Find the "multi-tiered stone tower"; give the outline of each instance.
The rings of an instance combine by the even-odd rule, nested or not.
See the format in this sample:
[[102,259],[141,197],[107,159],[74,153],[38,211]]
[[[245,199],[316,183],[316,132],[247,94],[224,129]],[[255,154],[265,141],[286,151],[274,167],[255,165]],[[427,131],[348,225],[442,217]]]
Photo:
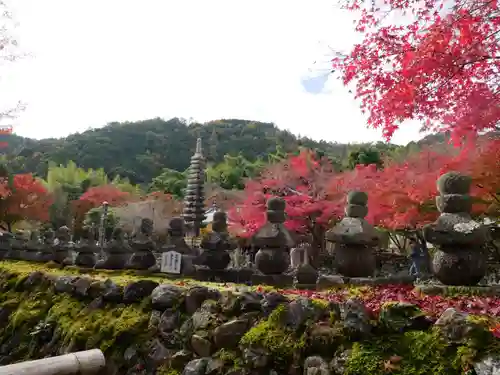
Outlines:
[[204,203],[205,197],[204,193],[205,171],[205,159],[202,152],[202,147],[201,138],[197,139],[195,154],[191,158],[191,163],[188,172],[188,177],[187,186],[185,194],[183,217],[192,235],[199,236],[202,223],[206,219]]

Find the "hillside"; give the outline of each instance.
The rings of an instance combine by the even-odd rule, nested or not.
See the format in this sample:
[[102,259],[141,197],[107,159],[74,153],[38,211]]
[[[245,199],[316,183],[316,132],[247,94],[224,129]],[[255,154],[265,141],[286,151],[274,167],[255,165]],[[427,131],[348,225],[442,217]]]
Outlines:
[[154,119],[138,122],[112,123],[102,128],[90,130],[64,138],[35,140],[14,135],[8,136],[6,153],[10,159],[17,157],[11,164],[16,172],[33,172],[42,176],[46,175],[48,161],[53,161],[59,164],[72,160],[84,168],[104,168],[107,173],[130,178],[132,182],[139,183],[148,182],[165,167],[182,171],[187,168],[194,149],[197,137],[201,137],[209,161],[220,162],[225,154],[236,155],[240,153],[249,160],[254,160],[260,157],[266,158],[268,154],[276,152],[278,147],[287,152],[296,151],[300,145],[319,150],[340,159],[348,155],[348,145],[324,142],[316,142],[306,138],[299,138],[287,131],[280,130],[272,124],[245,120],[225,120],[215,121],[204,124],[188,124],[176,118],[167,121],[160,119]]
[[[112,177],[116,175],[129,178],[133,183],[148,183],[154,177],[161,173],[164,167],[182,171],[188,167],[190,158],[193,154],[197,136],[203,139],[204,152],[210,162],[221,162],[225,154],[234,155],[241,154],[250,161],[267,157],[278,149],[285,152],[295,152],[301,146],[317,150],[340,162],[345,161],[351,151],[361,146],[322,141],[317,142],[307,138],[299,138],[288,131],[279,129],[271,123],[233,119],[213,121],[203,124],[196,123],[186,124],[182,119],[174,118],[169,120],[155,119],[136,122],[111,123],[104,127],[70,135],[65,138],[36,140],[15,135],[5,136],[8,146],[5,152],[13,172],[32,172],[45,177],[49,160],[62,165],[72,160],[79,166],[85,168],[103,168]],[[418,142],[413,142],[404,147],[381,143],[373,145],[382,153],[396,153],[405,154],[422,144],[447,142],[445,135],[431,135]]]

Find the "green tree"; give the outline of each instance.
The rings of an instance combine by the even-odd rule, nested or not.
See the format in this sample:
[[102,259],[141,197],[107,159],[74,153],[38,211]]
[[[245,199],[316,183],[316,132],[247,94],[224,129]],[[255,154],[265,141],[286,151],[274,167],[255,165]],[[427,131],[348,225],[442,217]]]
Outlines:
[[208,168],[206,172],[208,182],[217,184],[224,189],[236,189],[240,190],[245,188],[245,180],[256,176],[265,165],[263,161],[259,159],[254,162],[250,162],[240,154],[236,156],[225,155],[222,163]]
[[181,172],[171,169],[165,168],[161,174],[153,179],[148,190],[153,191],[160,191],[171,195],[177,198],[182,198],[184,195],[184,191],[187,185],[187,171]]
[[371,148],[365,147],[361,147],[356,150],[350,151],[348,158],[348,165],[350,169],[354,169],[358,165],[366,165],[375,164],[379,168],[381,168],[383,164],[380,153],[376,148],[370,147]]

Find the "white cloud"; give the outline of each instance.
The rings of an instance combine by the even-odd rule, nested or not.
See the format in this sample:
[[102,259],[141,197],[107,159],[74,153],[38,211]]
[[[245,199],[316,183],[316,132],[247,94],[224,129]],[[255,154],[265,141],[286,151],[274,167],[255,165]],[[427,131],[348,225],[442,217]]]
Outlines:
[[[273,122],[298,134],[337,142],[380,140],[380,132],[365,129],[365,121],[351,95],[338,81],[329,79],[322,94],[315,95],[305,92],[302,81],[316,59],[325,70],[327,45],[347,50],[356,38],[352,28],[352,17],[334,6],[335,1],[275,0],[271,1],[191,0],[178,1],[150,0],[135,1],[129,0],[11,0],[12,5],[20,24],[18,31],[21,45],[36,57],[17,64],[3,85],[10,98],[20,98],[29,105],[16,124],[17,133],[37,138],[52,136],[62,136],[113,121],[135,120],[156,117],[183,117],[203,121],[225,118],[240,118]],[[405,142],[418,137],[418,127],[410,126],[398,133],[394,141]]]

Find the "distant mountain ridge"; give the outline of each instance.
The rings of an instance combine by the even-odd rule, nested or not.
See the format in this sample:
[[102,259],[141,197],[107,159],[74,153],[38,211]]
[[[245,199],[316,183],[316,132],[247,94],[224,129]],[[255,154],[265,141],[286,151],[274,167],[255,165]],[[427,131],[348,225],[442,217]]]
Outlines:
[[[61,165],[73,160],[78,166],[85,168],[103,168],[111,176],[118,175],[129,178],[133,183],[146,183],[159,174],[164,167],[183,171],[189,166],[189,162],[194,150],[197,136],[202,138],[204,153],[208,160],[216,163],[222,161],[225,154],[236,155],[240,153],[249,160],[264,158],[280,149],[285,152],[295,152],[300,146],[315,149],[333,158],[345,159],[353,148],[361,146],[313,140],[296,136],[286,130],[280,130],[272,123],[235,119],[228,119],[213,121],[203,124],[195,123],[189,124],[178,118],[167,120],[157,118],[138,122],[111,123],[101,128],[89,130],[58,139],[53,138],[36,140],[15,135],[4,135],[5,140],[9,145],[3,150],[12,163],[16,172],[32,172],[45,177],[49,160]],[[417,143],[413,142],[406,147],[426,143],[427,137],[433,137],[432,143],[445,141],[446,136],[438,134],[426,137]],[[400,147],[379,142],[375,146],[380,149],[394,149]]]

